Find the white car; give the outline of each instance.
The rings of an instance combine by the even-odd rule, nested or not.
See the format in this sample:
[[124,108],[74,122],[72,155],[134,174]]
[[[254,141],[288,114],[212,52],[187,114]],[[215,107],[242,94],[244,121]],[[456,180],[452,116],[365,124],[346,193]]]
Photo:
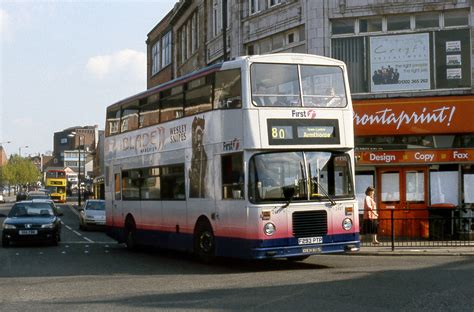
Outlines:
[[105,226],[106,217],[105,216],[105,200],[87,200],[84,204],[79,210],[79,228],[82,230],[86,230],[92,227],[101,227]]
[[4,200],[3,194],[0,193],[0,203],[5,203],[5,198]]

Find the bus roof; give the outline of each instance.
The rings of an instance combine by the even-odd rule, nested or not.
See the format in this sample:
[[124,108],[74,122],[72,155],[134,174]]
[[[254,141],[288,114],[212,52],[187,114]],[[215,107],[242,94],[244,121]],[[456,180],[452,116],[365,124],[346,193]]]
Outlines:
[[339,60],[323,56],[313,54],[293,53],[277,53],[271,54],[245,56],[240,56],[230,61],[222,62],[211,65],[192,72],[151,88],[144,91],[121,100],[107,107],[107,109],[111,109],[118,108],[122,105],[148,96],[160,91],[167,89],[185,82],[190,81],[213,72],[218,71],[226,64],[247,62],[251,63],[255,62],[272,63],[288,63],[311,64],[315,62],[322,65],[345,66],[344,62]]

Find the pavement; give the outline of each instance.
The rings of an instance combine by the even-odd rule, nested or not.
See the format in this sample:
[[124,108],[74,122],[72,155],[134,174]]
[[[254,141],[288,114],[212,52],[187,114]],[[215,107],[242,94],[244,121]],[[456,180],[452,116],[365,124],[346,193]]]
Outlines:
[[[359,251],[357,252],[351,253],[351,255],[358,256],[370,255],[377,256],[469,256],[474,257],[474,241],[452,241],[450,246],[441,246],[441,244],[430,242],[430,246],[418,246],[419,242],[408,243],[404,242],[404,246],[397,246],[396,242],[393,250],[390,242],[383,242],[379,245],[374,246],[368,243],[363,243]],[[5,202],[15,202],[15,196],[4,196]],[[70,204],[76,208],[77,206],[77,202],[71,202]]]

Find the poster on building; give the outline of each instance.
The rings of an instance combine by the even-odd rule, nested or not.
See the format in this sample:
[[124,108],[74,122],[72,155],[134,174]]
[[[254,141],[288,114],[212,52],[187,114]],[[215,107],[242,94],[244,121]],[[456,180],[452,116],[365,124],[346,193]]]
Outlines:
[[451,66],[462,65],[461,55],[460,54],[457,54],[453,55],[446,55],[446,64],[447,66]]
[[446,41],[446,51],[447,53],[452,52],[461,52],[461,41]]
[[370,37],[370,57],[371,79],[371,92],[377,92],[411,90],[419,90],[430,89],[430,60],[429,37],[427,33],[398,35]]
[[458,80],[462,79],[462,72],[461,68],[448,68],[446,71],[446,76],[448,80],[458,79]]

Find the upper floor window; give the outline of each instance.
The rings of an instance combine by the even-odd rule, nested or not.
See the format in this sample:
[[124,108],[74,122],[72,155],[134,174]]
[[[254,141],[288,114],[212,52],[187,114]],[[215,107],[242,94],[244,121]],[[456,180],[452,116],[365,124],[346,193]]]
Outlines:
[[249,0],[249,14],[251,15],[259,12],[260,10],[259,4],[259,0]]
[[159,39],[157,41],[152,47],[151,54],[151,60],[152,62],[151,67],[151,74],[154,75],[158,73],[162,69],[167,66],[171,63],[171,31],[168,31]]
[[152,75],[157,74],[161,67],[160,64],[160,42],[159,40],[153,45],[152,50]]
[[427,12],[429,13],[424,13],[416,14],[415,17],[415,28],[418,29],[423,29],[428,28],[439,27],[439,13],[435,12]]
[[162,68],[165,67],[171,63],[171,31],[168,31],[162,38],[162,59],[161,66]]
[[467,11],[446,11],[444,14],[444,26],[446,27],[461,26],[466,26],[469,24],[469,20],[468,16],[469,12]]
[[393,15],[387,17],[387,29],[388,31],[409,30],[410,28],[410,16],[408,15]]
[[279,4],[283,1],[279,0],[268,0],[268,6],[271,7]]
[[[470,37],[468,11],[456,10],[442,12],[438,11],[399,15],[378,16],[332,20],[332,40],[331,44],[332,56],[345,62],[348,68],[349,80],[353,93],[382,92],[397,92],[444,89],[461,88],[469,88],[471,84],[471,76]],[[407,55],[404,51],[411,51]]]

